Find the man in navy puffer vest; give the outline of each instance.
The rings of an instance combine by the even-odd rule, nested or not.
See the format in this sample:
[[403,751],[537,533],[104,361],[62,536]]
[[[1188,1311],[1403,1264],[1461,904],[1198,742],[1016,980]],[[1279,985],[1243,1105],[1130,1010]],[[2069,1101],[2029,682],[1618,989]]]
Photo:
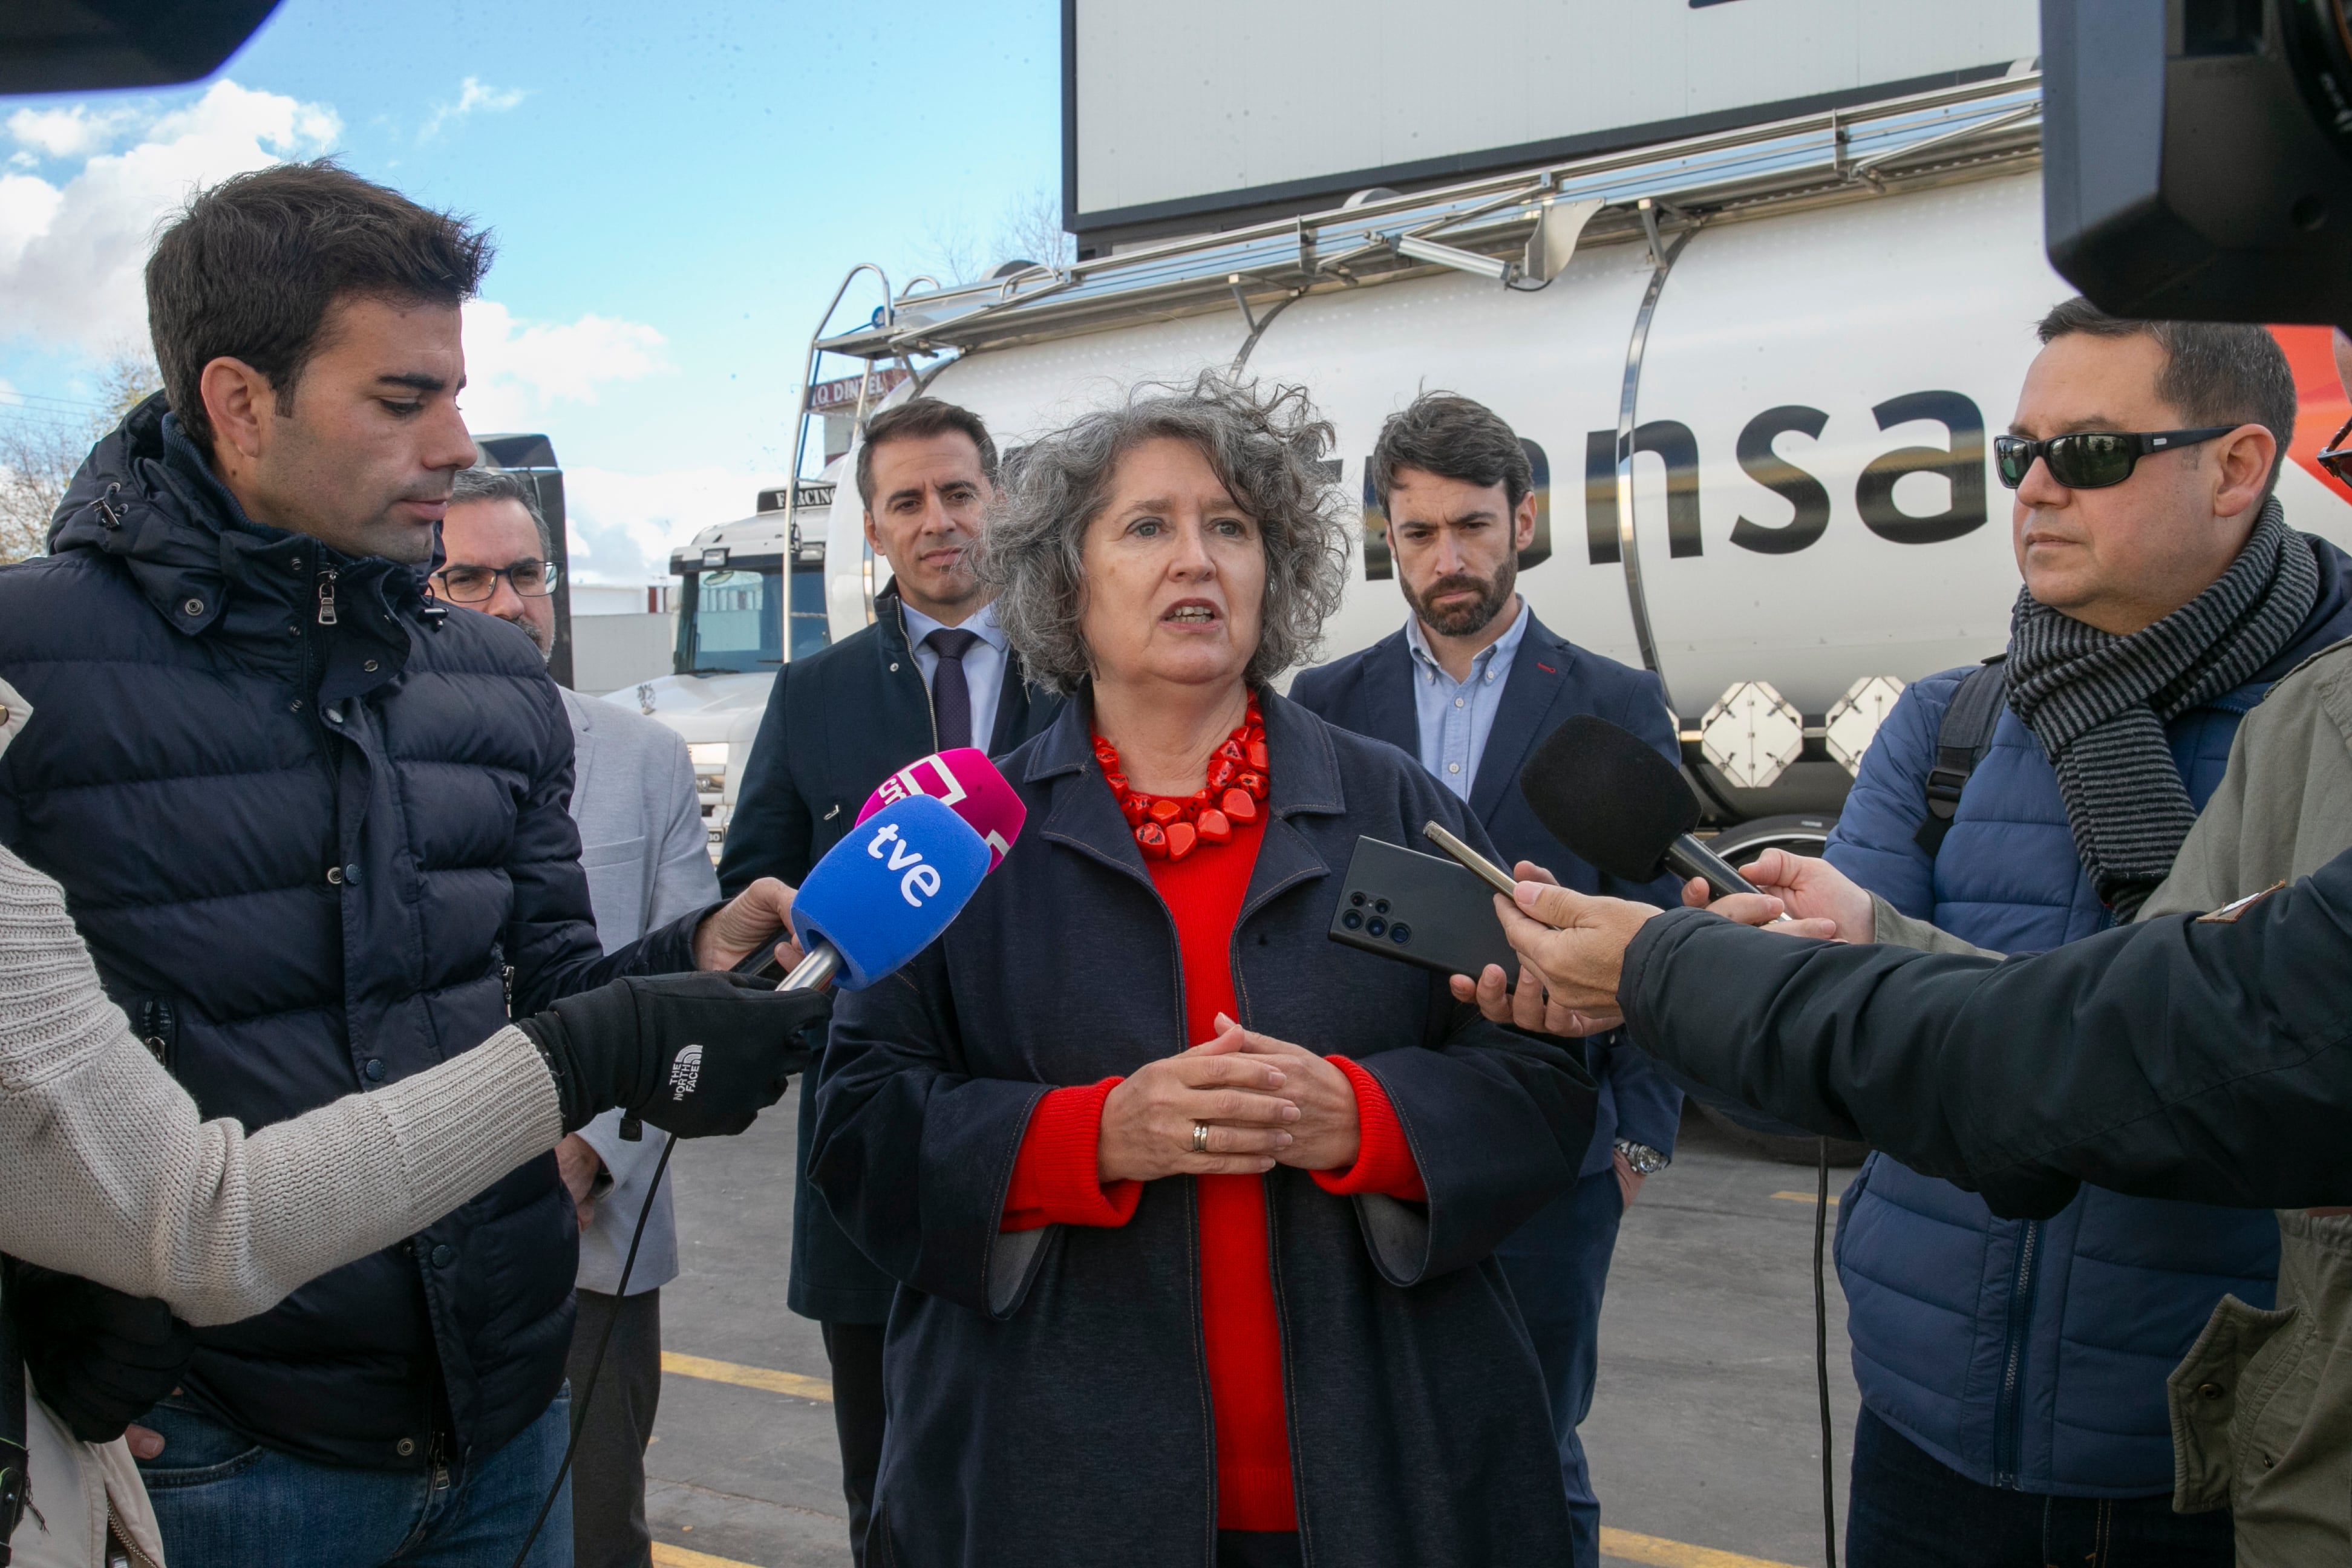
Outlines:
[[[1980,945],[2011,952],[2046,950],[2105,929],[2137,908],[2164,876],[2195,813],[2221,778],[2238,721],[2278,677],[2352,630],[2352,561],[2329,544],[2287,530],[2272,491],[2296,413],[2293,374],[2263,328],[2116,321],[2076,299],[2050,312],[1998,466],[2016,494],[2013,541],[2024,581],[2004,668],[2008,700],[1937,844],[1927,796],[1946,714],[1969,669],[1931,676],[1907,689],[1867,754],[1827,853],[1832,863],[1896,907]],[[2175,1515],[2166,1380],[2225,1292],[2266,1307],[2273,1298],[2277,1237],[2269,1215],[2085,1191],[2048,1221],[1997,1221],[1979,1197],[1874,1154],[1843,1200],[1837,1247],[1863,1410],[1855,1440],[1847,1551],[1853,1565],[2230,1564],[2233,1544],[2228,1514]]]
[[[572,745],[565,710],[529,638],[494,617],[447,614],[421,591],[453,475],[476,458],[455,400],[464,380],[459,310],[488,258],[483,237],[330,163],[245,174],[199,195],[160,239],[147,275],[151,322],[166,387],[97,445],[57,514],[47,557],[0,572],[0,669],[49,721],[0,767],[0,840],[60,881],[110,994],[204,1110],[256,1128],[415,1073],[489,1037],[508,1020],[615,974],[724,966],[772,937],[786,898],[779,883],[689,916],[604,959],[569,814]],[[562,1385],[577,1255],[573,1211],[551,1156],[539,1157],[404,1245],[325,1275],[257,1319],[201,1332],[184,1372],[164,1373],[146,1424],[165,1440],[143,1467],[171,1561],[182,1568],[507,1563],[519,1548],[566,1441]],[[569,1507],[553,1509],[531,1563],[570,1563]],[[107,1363],[86,1372],[116,1386],[133,1372]]]

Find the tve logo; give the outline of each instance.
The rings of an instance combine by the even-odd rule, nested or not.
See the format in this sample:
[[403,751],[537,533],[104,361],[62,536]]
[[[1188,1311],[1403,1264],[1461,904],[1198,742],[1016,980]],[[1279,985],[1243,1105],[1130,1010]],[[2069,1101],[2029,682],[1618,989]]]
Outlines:
[[953,808],[932,797],[915,794],[885,806],[870,820],[838,841],[806,875],[793,902],[792,924],[804,952],[816,953],[819,942],[830,944],[840,955],[845,973],[835,984],[856,990],[905,963],[940,935],[978,889],[989,868],[990,847]]
[[878,829],[866,847],[869,857],[883,860],[887,847],[888,869],[905,872],[899,885],[900,895],[910,907],[921,909],[924,900],[939,893],[941,882],[937,868],[927,862],[921,853],[902,838],[897,823],[887,823]]

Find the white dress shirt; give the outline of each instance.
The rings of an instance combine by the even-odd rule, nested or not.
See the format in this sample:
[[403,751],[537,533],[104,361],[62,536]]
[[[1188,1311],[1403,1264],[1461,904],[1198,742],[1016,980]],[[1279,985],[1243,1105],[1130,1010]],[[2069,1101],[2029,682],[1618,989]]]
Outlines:
[[[991,750],[1009,645],[991,603],[961,622],[960,629],[971,631],[979,637],[961,659],[971,699],[972,744],[985,752]],[[931,689],[940,655],[924,644],[929,634],[945,626],[900,601],[907,635],[927,690]]]
[[1408,616],[1405,632],[1415,671],[1414,689],[1422,763],[1443,785],[1466,802],[1471,796],[1477,766],[1499,709],[1502,693],[1531,616],[1531,609],[1522,596],[1518,611],[1505,634],[1474,658],[1467,678],[1456,682],[1438,662],[1429,646],[1418,616]]

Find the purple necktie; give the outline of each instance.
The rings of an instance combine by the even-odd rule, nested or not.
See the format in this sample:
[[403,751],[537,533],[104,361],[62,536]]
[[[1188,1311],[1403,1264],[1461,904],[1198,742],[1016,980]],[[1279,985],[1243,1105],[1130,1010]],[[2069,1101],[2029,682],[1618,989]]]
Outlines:
[[923,643],[939,656],[931,689],[938,746],[943,751],[972,745],[972,712],[970,688],[962,659],[980,638],[978,634],[965,629],[942,627],[929,632]]

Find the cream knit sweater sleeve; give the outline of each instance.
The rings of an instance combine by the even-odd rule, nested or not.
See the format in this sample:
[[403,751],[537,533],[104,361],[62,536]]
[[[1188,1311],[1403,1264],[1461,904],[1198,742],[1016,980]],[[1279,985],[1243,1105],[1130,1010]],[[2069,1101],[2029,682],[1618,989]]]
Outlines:
[[57,884],[0,848],[0,1159],[5,1159],[11,1201],[0,1205],[0,1250],[142,1296],[160,1297],[197,1325],[236,1321],[263,1311],[306,1280],[415,1233],[562,1137],[555,1085],[530,1041],[511,1026],[448,1062],[373,1092],[358,1093],[248,1136],[235,1120],[200,1121],[194,1103],[131,1034],[125,1015],[106,998]]

